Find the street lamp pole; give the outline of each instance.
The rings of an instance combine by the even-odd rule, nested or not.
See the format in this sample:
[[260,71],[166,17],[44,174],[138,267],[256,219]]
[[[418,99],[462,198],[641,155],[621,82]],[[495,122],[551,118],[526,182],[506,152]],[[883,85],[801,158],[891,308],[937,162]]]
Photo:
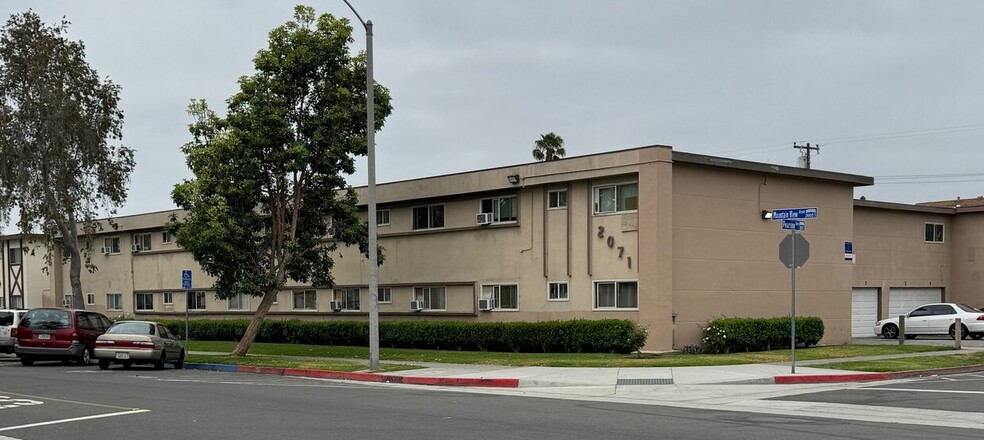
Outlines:
[[372,47],[373,25],[371,21],[364,21],[348,0],[343,0],[356,16],[366,30],[367,80],[367,147],[368,171],[368,222],[369,284],[369,345],[370,351],[369,370],[379,370],[379,326],[378,303],[378,273],[376,201],[375,175],[374,106],[373,54]]

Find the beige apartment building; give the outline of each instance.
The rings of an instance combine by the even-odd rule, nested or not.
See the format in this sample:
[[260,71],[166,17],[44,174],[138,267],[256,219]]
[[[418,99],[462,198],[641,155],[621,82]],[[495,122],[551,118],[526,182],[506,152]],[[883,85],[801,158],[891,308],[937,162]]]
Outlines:
[[42,297],[50,294],[49,280],[45,271],[44,250],[41,246],[41,236],[16,234],[14,235],[0,236],[0,309],[9,308],[21,308],[36,307],[42,305]]
[[[979,273],[973,267],[976,250],[984,245],[977,208],[904,205],[853,200],[853,188],[874,183],[870,177],[744,161],[679,152],[665,146],[646,147],[377,185],[379,242],[387,256],[379,271],[379,312],[382,320],[441,320],[498,321],[619,318],[634,320],[650,330],[646,350],[667,350],[699,343],[701,328],[711,319],[728,316],[787,316],[790,311],[790,271],[778,261],[779,243],[788,233],[762,213],[781,208],[816,207],[818,218],[805,221],[811,257],[796,273],[796,315],[820,316],[827,326],[823,343],[845,343],[853,336],[870,336],[872,320],[889,315],[915,301],[947,299],[982,305]],[[192,317],[247,318],[258,303],[256,298],[215,299],[212,281],[161,227],[176,210],[115,218],[118,229],[108,228],[95,239],[93,262],[100,270],[82,274],[88,308],[109,314],[156,318],[184,316],[187,303]],[[270,319],[367,320],[368,262],[353,248],[341,250],[336,258],[335,286],[286,285],[269,315]],[[44,289],[27,291],[27,306],[61,305],[68,288],[67,267],[53,271]],[[181,270],[192,269],[194,285],[187,301],[181,286]]]

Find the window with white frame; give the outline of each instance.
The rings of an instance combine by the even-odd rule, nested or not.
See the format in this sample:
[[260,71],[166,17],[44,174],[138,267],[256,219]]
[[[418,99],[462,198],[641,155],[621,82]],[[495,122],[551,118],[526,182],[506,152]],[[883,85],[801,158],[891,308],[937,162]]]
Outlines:
[[447,308],[446,287],[441,287],[433,286],[431,287],[418,287],[414,289],[414,300],[423,301],[426,309],[433,310],[446,310]]
[[23,248],[9,248],[8,251],[8,265],[18,265],[22,264],[23,256]]
[[12,295],[10,298],[10,308],[16,309],[23,308],[24,308],[24,303],[23,296],[19,295]]
[[317,291],[312,289],[308,290],[297,290],[292,292],[293,296],[293,310],[317,310]]
[[392,303],[392,295],[391,288],[385,287],[387,288],[377,288],[377,301],[380,303]]
[[548,209],[561,209],[567,207],[567,196],[568,192],[567,189],[560,189],[556,190],[552,190],[548,191]]
[[206,310],[206,293],[203,291],[194,291],[186,293],[187,299],[187,306],[188,310]]
[[122,310],[122,293],[108,293],[107,296],[107,310],[111,310],[115,311]]
[[133,234],[133,246],[132,250],[137,252],[144,251],[148,251],[152,249],[152,233],[141,233],[139,234]]
[[638,285],[636,281],[599,281],[595,283],[595,309],[638,309]]
[[493,300],[493,308],[503,310],[518,310],[518,285],[514,284],[495,284],[493,285],[484,285],[482,288],[482,298]]
[[68,293],[63,296],[63,306],[65,307],[72,308],[76,308],[75,306],[74,297],[72,293]]
[[517,219],[516,196],[510,196],[506,197],[501,197],[481,200],[481,213],[491,213],[493,217],[493,222],[515,222]]
[[150,311],[154,310],[153,293],[136,293],[135,297],[136,311]]
[[236,295],[227,299],[228,305],[229,310],[249,310],[249,295],[240,293]]
[[931,243],[944,243],[944,225],[937,223],[925,223],[925,241]]
[[95,301],[96,295],[93,293],[87,293],[86,296],[86,304],[89,305],[95,305]]
[[550,282],[548,285],[548,300],[553,301],[565,301],[569,300],[568,289],[568,282]]
[[598,186],[594,187],[594,214],[600,214],[615,213],[620,212],[638,210],[638,182],[627,183]]
[[162,303],[166,305],[170,305],[173,304],[173,292],[163,292],[162,295]]
[[390,210],[386,209],[381,210],[377,210],[376,214],[377,222],[377,226],[386,226],[390,225]]
[[162,242],[163,244],[167,244],[172,243],[173,239],[172,235],[169,231],[165,230],[166,231],[162,231],[161,238],[162,238]]
[[120,237],[108,237],[104,239],[104,244],[102,250],[103,254],[120,254]]
[[342,310],[356,311],[360,310],[360,288],[340,288],[338,289],[334,289],[333,294],[334,301],[339,302],[342,306]]
[[413,230],[425,229],[443,228],[445,224],[444,219],[444,205],[442,204],[435,205],[416,207],[413,208]]

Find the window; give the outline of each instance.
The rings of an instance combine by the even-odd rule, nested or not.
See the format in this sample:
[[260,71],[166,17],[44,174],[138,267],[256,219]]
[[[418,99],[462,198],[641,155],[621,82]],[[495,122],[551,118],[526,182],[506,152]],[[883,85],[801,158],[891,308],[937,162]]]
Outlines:
[[18,265],[22,264],[23,254],[23,248],[10,248],[8,251],[8,261],[9,265]]
[[925,223],[925,241],[932,243],[944,243],[944,224],[929,223]]
[[488,299],[492,299],[494,309],[499,309],[514,310],[518,309],[518,285],[512,284],[504,284],[500,285],[489,285],[483,286],[482,297]]
[[249,296],[240,293],[235,296],[228,299],[228,310],[249,310]]
[[162,295],[162,303],[166,305],[173,304],[173,292],[163,292]]
[[416,287],[414,293],[414,300],[423,301],[426,309],[437,310],[446,310],[447,306],[446,297],[446,287]]
[[300,290],[298,291],[293,291],[293,310],[317,310],[317,297],[316,290]]
[[637,282],[633,281],[625,281],[619,282],[611,281],[595,283],[595,309],[638,309],[638,295]]
[[66,307],[71,308],[75,308],[74,305],[74,301],[73,294],[69,293],[63,296],[63,306]]
[[612,213],[636,210],[638,209],[638,184],[634,182],[630,183],[594,187],[594,213]]
[[382,303],[392,303],[391,288],[377,288],[377,302]]
[[413,208],[413,230],[421,229],[444,228],[444,205],[431,205],[429,206],[417,207]]
[[86,298],[86,304],[89,305],[95,305],[95,294],[93,293],[87,293]]
[[360,310],[360,288],[343,288],[334,290],[334,301],[341,303],[343,310],[358,311]]
[[133,234],[133,246],[132,250],[136,252],[143,251],[148,251],[152,249],[152,234],[148,233],[141,234]]
[[161,236],[162,238],[162,242],[163,244],[167,244],[172,243],[173,238],[169,231],[163,231]]
[[120,254],[120,237],[109,237],[104,239],[104,245],[102,249],[103,254]]
[[12,295],[10,298],[10,308],[15,309],[19,309],[24,308],[24,305],[23,296],[19,295]]
[[136,310],[141,311],[150,311],[154,309],[153,293],[138,293],[135,295],[136,303]]
[[481,213],[493,213],[493,222],[514,222],[517,220],[516,209],[516,196],[496,198],[482,200],[481,205]]
[[568,290],[568,282],[551,282],[548,286],[548,301],[566,301],[569,299]]
[[206,310],[206,297],[204,291],[193,291],[186,293],[187,303],[187,310]]
[[107,310],[122,310],[122,294],[118,293],[108,293],[107,296]]
[[377,225],[382,226],[390,225],[390,212],[387,208],[383,210],[377,210],[376,215]]
[[558,209],[567,207],[567,189],[563,189],[559,190],[554,190],[548,191],[548,209]]

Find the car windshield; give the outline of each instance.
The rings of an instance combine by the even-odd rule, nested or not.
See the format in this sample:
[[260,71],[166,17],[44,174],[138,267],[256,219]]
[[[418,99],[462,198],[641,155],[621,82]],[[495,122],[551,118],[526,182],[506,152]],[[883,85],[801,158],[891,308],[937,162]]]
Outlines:
[[110,334],[128,334],[151,335],[155,334],[154,326],[155,325],[143,322],[121,322],[114,325],[106,332]]
[[955,305],[963,311],[969,313],[984,313],[984,311],[968,306],[964,304],[957,304]]
[[68,311],[56,310],[30,310],[21,320],[20,325],[28,327],[32,329],[68,329],[72,327],[71,315]]

